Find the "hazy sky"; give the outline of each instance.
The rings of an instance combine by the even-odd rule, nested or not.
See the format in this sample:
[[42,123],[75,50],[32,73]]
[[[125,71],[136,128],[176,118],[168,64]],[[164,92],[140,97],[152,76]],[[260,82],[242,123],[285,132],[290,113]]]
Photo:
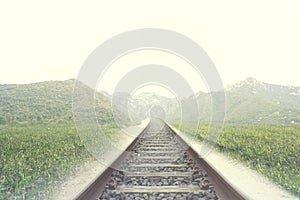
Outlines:
[[0,1],[0,83],[25,83],[49,80],[62,80],[76,77],[81,65],[87,57],[97,46],[114,35],[137,28],[160,28],[173,30],[183,34],[195,41],[206,51],[215,64],[225,85],[234,83],[250,76],[265,82],[289,85],[300,86],[300,0],[293,0],[262,0],[248,1],[236,0],[218,1],[214,0],[206,1],[195,0],[191,1],[157,0],[147,1],[143,0],[109,1],[17,1]]

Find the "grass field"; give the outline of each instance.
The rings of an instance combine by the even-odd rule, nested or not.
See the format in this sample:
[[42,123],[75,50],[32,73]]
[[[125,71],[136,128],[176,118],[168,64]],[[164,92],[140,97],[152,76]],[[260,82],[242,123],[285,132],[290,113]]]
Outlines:
[[[247,165],[273,180],[278,184],[287,190],[292,192],[297,195],[300,195],[300,125],[261,125],[257,124],[251,125],[226,124],[223,129],[222,133],[218,139],[215,148],[220,151],[230,155],[230,156],[243,162]],[[208,124],[201,124],[195,137],[200,141],[205,140]],[[190,133],[190,130],[180,130],[186,133]],[[174,127],[179,126],[175,122]]]
[[[93,158],[86,150],[80,140],[75,128],[75,125],[71,123],[57,124],[45,123],[36,125],[24,124],[4,125],[0,126],[0,145],[1,149],[0,154],[1,159],[0,168],[0,199],[47,199],[51,193],[51,189],[62,181],[84,162]],[[110,134],[117,128],[113,125],[108,125],[104,128],[108,130],[106,134]]]

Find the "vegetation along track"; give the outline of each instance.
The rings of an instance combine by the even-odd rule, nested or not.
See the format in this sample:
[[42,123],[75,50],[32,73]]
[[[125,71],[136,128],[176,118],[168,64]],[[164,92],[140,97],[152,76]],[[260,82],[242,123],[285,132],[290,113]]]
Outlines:
[[163,121],[157,119],[151,120],[149,124],[124,152],[116,160],[111,167],[107,168],[95,181],[77,196],[77,199],[95,199],[99,200],[106,199],[113,199],[117,200],[130,199],[163,199],[167,200],[172,199],[202,199],[204,200],[211,199],[215,200],[220,199],[224,200],[228,199],[232,200],[245,198],[230,185],[191,148]]

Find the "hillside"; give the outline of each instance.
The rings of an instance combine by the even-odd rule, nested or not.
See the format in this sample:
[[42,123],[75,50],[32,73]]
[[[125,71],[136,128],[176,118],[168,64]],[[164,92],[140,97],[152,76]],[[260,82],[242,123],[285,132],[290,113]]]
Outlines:
[[[234,123],[258,123],[277,124],[300,123],[300,87],[284,86],[265,83],[259,81],[253,78],[247,78],[247,79],[231,86],[225,89],[226,97],[226,113],[225,122]],[[209,121],[211,117],[211,94],[209,93],[200,92],[193,96],[179,101],[158,95],[142,94],[133,99],[134,105],[140,116],[153,105],[159,104],[164,109],[166,113],[167,120],[180,120],[180,103],[185,103],[185,105],[189,105],[193,102],[195,97],[196,97],[198,104],[200,120],[203,121]],[[191,110],[193,107],[186,107],[184,108],[190,110],[186,113],[192,113]],[[189,118],[194,119],[191,115]]]
[[[292,123],[300,123],[300,87],[284,86],[264,83],[252,78],[247,79],[231,86],[226,89],[226,122],[235,123],[271,123],[275,124]],[[64,81],[49,81],[38,83],[18,85],[12,84],[0,85],[0,124],[11,123],[22,123],[61,122],[73,120],[72,105],[72,96],[75,79]],[[128,124],[131,122],[136,122],[148,116],[147,112],[151,107],[156,106],[168,120],[176,120],[180,119],[180,103],[185,103],[187,106],[193,98],[176,100],[150,93],[146,93],[131,97],[126,94],[117,94],[112,97],[103,93],[95,93],[95,103],[96,113],[99,121],[106,120],[113,120],[113,116],[121,124]],[[210,95],[209,93],[198,92],[196,96],[198,103],[201,121],[209,121],[211,112]],[[94,91],[81,83],[77,82],[83,96]],[[113,106],[110,103],[113,97]],[[190,109],[195,108],[184,107]]]
[[[23,123],[60,122],[73,121],[72,106],[72,97],[75,80],[71,79],[72,80],[60,81],[50,81],[28,84],[12,84],[0,85],[0,124],[9,123]],[[98,93],[97,92],[95,101],[97,113],[100,118],[111,118],[110,100],[102,94]],[[93,92],[92,88],[89,88],[81,83],[78,83],[83,92]]]
[[264,83],[253,78],[247,78],[247,79],[236,84],[226,89],[227,101],[227,115],[226,120],[230,122],[239,122],[258,123],[262,122],[267,123],[300,123],[300,87],[285,86],[272,84]]

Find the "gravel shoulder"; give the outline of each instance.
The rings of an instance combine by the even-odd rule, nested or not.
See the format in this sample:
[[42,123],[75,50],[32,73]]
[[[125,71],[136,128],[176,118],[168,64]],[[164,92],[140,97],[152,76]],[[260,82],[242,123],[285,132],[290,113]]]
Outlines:
[[[57,187],[52,196],[52,199],[68,200],[73,199],[92,182],[108,167],[96,160],[93,160],[87,163],[86,163],[77,170],[74,175],[70,176],[67,180]],[[139,125],[126,128],[119,133],[117,138],[113,141],[115,145],[117,140],[119,149],[126,149],[127,147],[136,137],[146,126],[148,123],[148,119]],[[111,157],[112,161],[117,157]],[[113,156],[118,156],[117,154]]]

